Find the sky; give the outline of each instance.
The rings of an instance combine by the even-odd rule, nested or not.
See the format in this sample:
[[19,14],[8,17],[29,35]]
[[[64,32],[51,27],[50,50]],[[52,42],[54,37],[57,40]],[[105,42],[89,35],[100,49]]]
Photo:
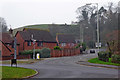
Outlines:
[[15,28],[21,27],[26,25],[39,24],[53,24],[51,23],[58,24],[63,24],[68,23],[66,24],[71,24],[71,21],[76,21],[77,19],[76,20],[77,15],[76,10],[77,8],[84,5],[88,3],[98,3],[100,8],[102,5],[107,7],[108,2],[112,2],[116,4],[116,6],[119,0],[0,0],[0,17],[3,17],[5,19],[9,29],[10,27],[14,29]]

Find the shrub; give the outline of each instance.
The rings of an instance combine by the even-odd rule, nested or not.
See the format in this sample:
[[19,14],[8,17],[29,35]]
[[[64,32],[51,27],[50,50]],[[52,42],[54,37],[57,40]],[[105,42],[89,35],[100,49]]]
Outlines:
[[45,48],[41,49],[41,58],[47,58],[51,57],[50,53],[50,49],[48,48]]
[[23,51],[20,53],[24,55],[25,54],[32,54],[34,52],[31,50],[24,50],[26,51]]
[[109,54],[109,58],[111,58],[112,54],[112,52],[108,52]]
[[[33,50],[24,50],[26,51],[22,51],[21,54],[33,54]],[[37,53],[41,53],[41,50],[39,49],[35,49],[35,55]]]
[[41,51],[40,49],[39,49],[35,49],[35,54],[39,53],[40,55]]
[[55,45],[54,50],[60,50],[62,49],[58,46],[56,46]]
[[78,44],[77,46],[73,47],[77,49],[78,48],[79,48]]
[[120,63],[120,55],[117,54],[113,54],[111,58],[111,62],[116,63]]
[[76,46],[75,47],[75,48],[79,48],[81,45],[81,43],[80,43]]
[[104,51],[102,51],[98,53],[98,59],[103,61],[108,62],[109,60],[109,53]]
[[[80,43],[74,48],[80,48],[80,52],[82,52],[86,50],[86,44],[84,43]],[[82,46],[82,48],[79,47]]]
[[[33,58],[33,50],[26,50],[19,53],[23,55],[31,54],[31,58]],[[35,49],[35,58],[37,53],[41,54],[41,50],[39,49]]]

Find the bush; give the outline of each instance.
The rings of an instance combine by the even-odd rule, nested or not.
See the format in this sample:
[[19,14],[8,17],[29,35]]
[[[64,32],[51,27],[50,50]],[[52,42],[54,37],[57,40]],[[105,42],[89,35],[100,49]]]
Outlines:
[[33,51],[31,50],[24,50],[26,51],[22,51],[21,54],[25,55],[26,54],[33,54]]
[[108,52],[109,54],[109,58],[111,58],[112,54],[112,52]]
[[[80,52],[82,52],[86,50],[86,44],[84,43],[80,43],[74,48],[80,48]],[[82,48],[79,47],[82,46]]]
[[[33,50],[26,50],[19,53],[23,55],[31,54],[31,58],[33,58]],[[39,49],[35,49],[35,58],[37,53],[41,54],[41,50]]]
[[75,47],[75,48],[79,48],[81,45],[81,43],[80,43],[76,46]]
[[111,62],[116,63],[120,63],[120,55],[117,54],[113,54],[111,58]]
[[98,53],[98,59],[102,61],[108,62],[109,60],[109,53],[104,51],[102,51]]
[[45,48],[41,49],[41,58],[47,58],[51,57],[50,53],[51,53],[49,48]]
[[62,49],[58,46],[56,46],[55,45],[54,50],[60,50]]
[[[33,50],[26,50],[24,51],[23,51],[20,53],[24,55],[25,54],[33,54]],[[40,53],[41,53],[41,50],[39,49],[35,49],[35,54]]]

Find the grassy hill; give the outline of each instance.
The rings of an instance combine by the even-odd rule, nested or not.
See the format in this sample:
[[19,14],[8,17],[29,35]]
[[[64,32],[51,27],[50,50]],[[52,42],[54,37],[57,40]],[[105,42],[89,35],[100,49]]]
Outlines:
[[70,34],[74,34],[76,38],[79,38],[80,30],[79,26],[75,25],[59,24],[39,24],[35,25],[31,25],[25,26],[18,28],[14,29],[13,31],[13,35],[15,35],[17,31],[21,31],[25,28],[32,28],[36,29],[49,30],[53,37],[56,37],[56,33],[61,33]]

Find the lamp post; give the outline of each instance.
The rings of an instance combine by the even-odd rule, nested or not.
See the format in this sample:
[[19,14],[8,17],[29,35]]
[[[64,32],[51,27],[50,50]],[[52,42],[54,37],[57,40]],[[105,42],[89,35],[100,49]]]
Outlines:
[[99,33],[99,16],[98,11],[99,13],[98,8],[98,3],[88,3],[90,4],[85,4],[87,5],[96,4],[97,6],[97,41],[98,53],[99,51],[99,46],[100,48],[99,44],[100,40],[99,42],[100,38]]
[[34,39],[33,38],[33,33],[32,35],[32,39],[31,39],[33,42],[33,59],[35,59],[35,44],[36,40]]

